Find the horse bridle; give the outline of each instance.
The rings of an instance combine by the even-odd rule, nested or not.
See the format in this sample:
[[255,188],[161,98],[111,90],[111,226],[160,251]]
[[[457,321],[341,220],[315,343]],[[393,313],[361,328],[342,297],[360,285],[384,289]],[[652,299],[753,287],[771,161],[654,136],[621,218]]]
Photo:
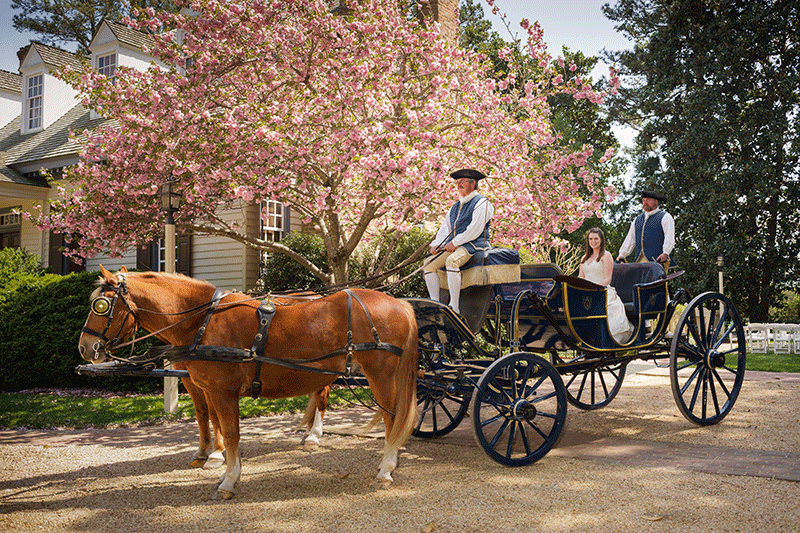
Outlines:
[[[130,299],[125,277],[118,275],[118,284],[114,286],[104,283],[100,285],[100,294],[90,302],[90,310],[94,315],[107,317],[107,322],[102,332],[98,332],[86,326],[82,327],[82,332],[95,336],[98,340],[93,347],[95,353],[93,359],[98,359],[101,350],[105,353],[112,353],[115,347],[120,341],[119,337],[130,316],[134,317],[134,331],[138,328],[139,318]],[[127,312],[112,338],[106,336],[114,320],[114,310],[119,299],[127,306]],[[104,294],[108,292],[114,293],[111,299]]]

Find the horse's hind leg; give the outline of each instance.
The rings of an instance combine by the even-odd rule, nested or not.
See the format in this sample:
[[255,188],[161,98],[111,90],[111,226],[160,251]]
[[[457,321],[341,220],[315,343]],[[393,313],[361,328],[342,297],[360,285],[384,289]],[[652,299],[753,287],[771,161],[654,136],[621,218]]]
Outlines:
[[213,451],[208,455],[208,459],[203,467],[205,469],[215,469],[220,467],[226,462],[223,453],[225,448],[219,421],[218,417],[215,411],[211,408],[210,414],[213,430]]
[[235,493],[235,486],[241,476],[241,459],[239,449],[240,434],[239,419],[239,397],[237,391],[225,391],[217,389],[207,395],[212,412],[216,414],[224,442],[226,451],[226,470],[216,485],[216,491],[215,498],[230,499]]
[[331,388],[327,386],[317,391],[310,394],[306,412],[300,426],[307,430],[302,442],[305,450],[310,452],[316,450],[319,446],[319,440],[323,433],[323,420]]

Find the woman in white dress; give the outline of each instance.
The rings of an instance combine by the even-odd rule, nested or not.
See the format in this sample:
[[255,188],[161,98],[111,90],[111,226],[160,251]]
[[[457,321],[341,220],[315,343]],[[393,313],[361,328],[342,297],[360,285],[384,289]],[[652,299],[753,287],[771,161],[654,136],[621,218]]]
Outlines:
[[628,319],[625,313],[624,305],[614,289],[610,284],[612,278],[614,261],[612,255],[605,248],[606,243],[604,234],[600,228],[595,227],[586,232],[586,252],[581,261],[579,272],[579,277],[600,285],[606,286],[606,302],[609,330],[612,336],[618,343],[622,344],[629,340],[635,328]]

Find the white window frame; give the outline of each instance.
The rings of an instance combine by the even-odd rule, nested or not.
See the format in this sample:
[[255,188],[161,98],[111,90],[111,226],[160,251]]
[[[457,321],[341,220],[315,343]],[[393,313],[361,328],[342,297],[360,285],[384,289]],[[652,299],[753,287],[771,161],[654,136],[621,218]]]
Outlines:
[[[281,240],[283,236],[285,227],[284,218],[284,205],[280,202],[271,200],[260,203],[261,239],[271,242],[277,242]],[[270,255],[265,251],[262,256],[262,261],[266,261]],[[268,214],[264,218],[264,212]]]
[[26,85],[27,97],[26,99],[25,130],[29,132],[42,129],[43,121],[43,97],[44,75],[42,72],[28,77]]
[[104,75],[108,78],[112,78],[115,76],[115,72],[117,60],[116,56],[117,56],[116,52],[111,53],[103,55],[97,57],[97,72]]

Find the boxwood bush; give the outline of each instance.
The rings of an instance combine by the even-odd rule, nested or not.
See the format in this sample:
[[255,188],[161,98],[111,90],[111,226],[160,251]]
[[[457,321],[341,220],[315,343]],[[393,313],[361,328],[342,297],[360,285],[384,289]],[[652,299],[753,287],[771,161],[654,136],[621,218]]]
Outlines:
[[19,262],[7,260],[10,253],[2,250],[0,256],[0,366],[0,391],[15,391],[34,388],[102,388],[111,390],[144,391],[157,391],[162,381],[153,378],[109,377],[98,378],[78,375],[75,371],[77,365],[86,363],[78,354],[77,346],[80,333],[89,312],[89,297],[98,278],[98,272],[81,272],[64,276],[48,273],[36,268],[19,269]]

